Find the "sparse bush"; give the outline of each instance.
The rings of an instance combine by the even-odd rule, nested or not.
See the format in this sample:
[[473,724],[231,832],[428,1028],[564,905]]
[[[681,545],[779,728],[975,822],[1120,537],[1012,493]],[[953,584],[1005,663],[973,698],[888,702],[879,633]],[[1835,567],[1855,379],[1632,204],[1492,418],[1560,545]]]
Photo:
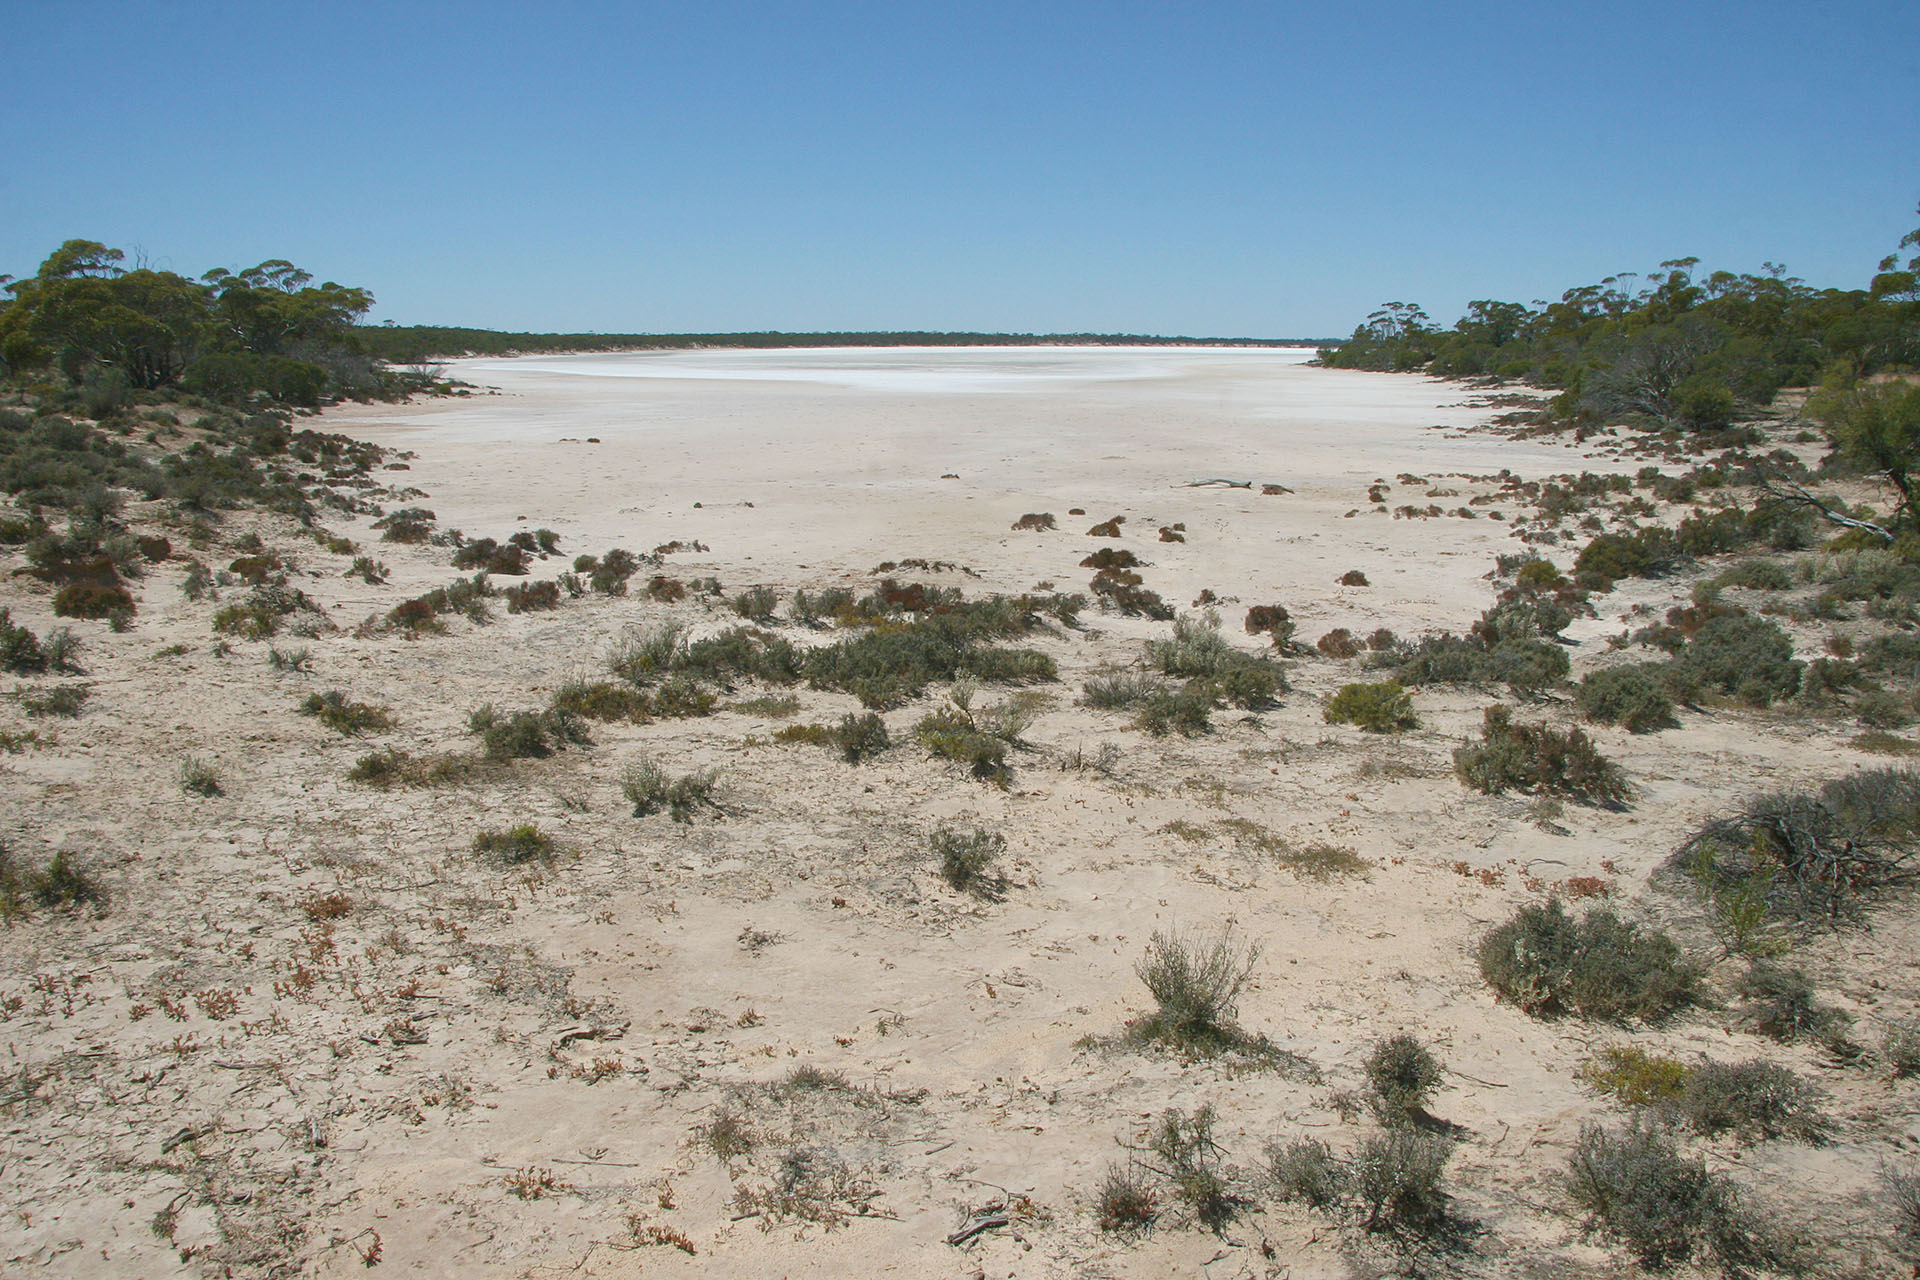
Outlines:
[[183,791],[205,797],[210,797],[222,794],[222,789],[215,771],[211,765],[189,754],[182,760],[178,770],[178,779]]
[[551,837],[532,824],[523,824],[506,830],[486,830],[476,834],[472,844],[473,851],[493,858],[508,865],[550,860],[554,852],[554,843]]
[[1120,526],[1125,520],[1125,516],[1114,516],[1108,520],[1092,526],[1088,531],[1087,536],[1097,537],[1116,538],[1121,536]]
[[1448,1209],[1449,1198],[1443,1187],[1445,1169],[1453,1151],[1450,1143],[1440,1137],[1403,1124],[1366,1137],[1347,1163],[1343,1181],[1361,1226],[1369,1232],[1382,1233],[1408,1243],[1446,1235],[1452,1225]]
[[1642,1265],[1655,1269],[1667,1269],[1702,1255],[1712,1258],[1726,1275],[1738,1277],[1762,1267],[1796,1271],[1789,1248],[1763,1228],[1760,1218],[1744,1209],[1729,1181],[1708,1171],[1703,1161],[1683,1156],[1665,1131],[1653,1123],[1638,1120],[1618,1134],[1593,1125],[1584,1126],[1569,1162],[1568,1190],[1576,1205],[1588,1214],[1591,1227],[1625,1245]]
[[1365,573],[1355,568],[1342,574],[1338,580],[1340,585],[1354,587],[1363,587],[1371,585]]
[[997,899],[1004,890],[1005,878],[993,869],[1005,848],[1005,838],[1000,834],[979,827],[963,831],[942,826],[934,829],[928,840],[942,879],[956,890],[989,899]]
[[349,701],[340,690],[329,690],[309,695],[298,708],[302,714],[314,716],[325,726],[345,736],[357,736],[370,731],[379,732],[392,728],[392,716],[385,708],[373,704]]
[[65,684],[42,690],[35,690],[24,687],[18,690],[16,695],[23,710],[31,717],[46,717],[75,718],[80,714],[90,696],[91,687],[83,684]]
[[458,781],[472,771],[473,763],[469,757],[443,754],[422,758],[388,747],[360,757],[347,773],[348,780],[383,788],[394,786],[430,786]]
[[0,922],[27,914],[36,907],[53,908],[75,906],[85,903],[103,908],[106,901],[105,891],[85,870],[77,866],[64,850],[57,852],[45,867],[36,869],[22,866],[4,844],[0,844]]
[[1259,948],[1239,946],[1228,929],[1209,937],[1155,930],[1145,956],[1136,966],[1136,973],[1156,1002],[1157,1010],[1136,1022],[1131,1030],[1135,1039],[1163,1042],[1180,1049],[1203,1052],[1235,1047],[1245,1040],[1233,1022],[1238,999],[1259,956]]
[[1111,675],[1095,677],[1087,681],[1083,689],[1083,700],[1088,706],[1100,709],[1115,710],[1133,707],[1162,689],[1163,685],[1143,672],[1119,672]]
[[665,811],[674,822],[689,823],[702,810],[721,812],[720,806],[712,797],[717,785],[717,775],[711,770],[692,773],[673,778],[654,761],[643,757],[630,763],[622,773],[621,792],[634,807],[634,817],[643,817]]
[[1637,734],[1678,726],[1672,699],[1662,669],[1654,663],[1607,668],[1587,674],[1578,689],[1576,699],[1581,713],[1591,722],[1619,725]]
[[1556,898],[1545,903],[1523,906],[1510,920],[1488,932],[1476,954],[1482,974],[1496,991],[1531,1015],[1545,1017],[1569,1014],[1608,1021],[1659,1021],[1697,998],[1700,973],[1665,933],[1637,926],[1600,907],[1580,919],[1571,918]]
[[1179,686],[1158,685],[1136,704],[1134,726],[1157,737],[1175,733],[1185,738],[1210,732],[1214,696],[1206,681],[1194,680]]
[[1231,1220],[1242,1202],[1232,1194],[1218,1163],[1220,1147],[1211,1137],[1215,1116],[1211,1106],[1202,1106],[1190,1117],[1178,1109],[1166,1110],[1148,1136],[1147,1148],[1159,1162],[1158,1170],[1170,1183],[1174,1195],[1188,1206],[1199,1223],[1217,1232]]
[[1136,1165],[1109,1165],[1095,1194],[1094,1208],[1097,1224],[1101,1230],[1109,1232],[1143,1230],[1151,1226],[1158,1212],[1157,1200],[1150,1182]]
[[1746,801],[1737,815],[1707,821],[1674,854],[1667,865],[1696,879],[1713,902],[1753,907],[1756,924],[1771,920],[1793,920],[1806,927],[1854,918],[1870,900],[1911,880],[1920,834],[1920,775],[1905,769],[1885,768],[1864,771],[1827,782],[1819,791],[1763,795]]
[[1785,1044],[1802,1039],[1829,1040],[1843,1035],[1852,1018],[1842,1010],[1818,1003],[1813,986],[1802,970],[1786,968],[1756,959],[1742,979],[1739,990],[1748,1003],[1743,1010],[1744,1020],[1761,1034]]
[[1389,733],[1419,727],[1409,694],[1397,680],[1374,683],[1351,683],[1340,689],[1324,708],[1323,717],[1326,722],[1352,724],[1368,732]]
[[310,652],[306,647],[290,648],[284,651],[276,646],[269,646],[267,656],[268,664],[274,671],[306,673],[310,672]]
[[1266,1149],[1267,1173],[1282,1201],[1297,1201],[1316,1209],[1332,1209],[1338,1205],[1345,1193],[1346,1168],[1324,1141],[1302,1137],[1284,1145],[1273,1143]]
[[1056,518],[1050,513],[1026,513],[1013,523],[1012,528],[1017,531],[1051,531],[1057,527]]
[[1369,1101],[1382,1124],[1392,1126],[1410,1123],[1424,1112],[1427,1099],[1444,1081],[1444,1070],[1434,1054],[1414,1036],[1403,1032],[1376,1042],[1364,1065],[1369,1091]]
[[1889,1026],[1882,1040],[1881,1057],[1894,1078],[1908,1078],[1920,1074],[1920,1028],[1903,1024],[1894,1024]]
[[937,710],[924,717],[915,728],[915,738],[930,754],[966,765],[975,778],[1005,786],[1010,776],[1006,761],[1008,742],[983,731],[972,715],[963,708],[949,706]]
[[1675,1110],[1694,1130],[1708,1137],[1731,1131],[1749,1142],[1778,1136],[1813,1143],[1821,1140],[1828,1126],[1818,1107],[1818,1092],[1787,1068],[1760,1058],[1738,1063],[1703,1062],[1689,1069],[1684,1090],[1674,1104]]

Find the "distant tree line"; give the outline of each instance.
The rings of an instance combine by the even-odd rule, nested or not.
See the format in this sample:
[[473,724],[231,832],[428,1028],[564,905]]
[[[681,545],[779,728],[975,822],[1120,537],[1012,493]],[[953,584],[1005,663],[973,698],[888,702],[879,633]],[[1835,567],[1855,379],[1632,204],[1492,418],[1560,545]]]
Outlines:
[[[1770,263],[1760,275],[1716,271],[1699,278],[1697,258],[1669,260],[1644,277],[1630,273],[1566,291],[1557,302],[1474,301],[1450,328],[1440,328],[1416,305],[1392,301],[1373,313],[1344,342],[1321,349],[1321,363],[1336,368],[1425,372],[1446,377],[1494,377],[1558,391],[1545,417],[1572,425],[1625,422],[1700,430],[1723,429],[1742,412],[1768,404],[1781,387],[1822,384],[1831,390],[1849,388],[1872,375],[1920,366],[1920,252],[1904,261],[1900,252],[1883,259],[1867,288],[1814,289]],[[1901,240],[1901,251],[1920,249],[1920,229]]]
[[226,401],[257,399],[288,405],[315,405],[328,398],[373,396],[394,391],[393,379],[378,369],[363,340],[360,321],[375,300],[367,290],[328,282],[314,285],[311,274],[282,259],[240,270],[214,269],[195,279],[141,265],[126,267],[123,252],[92,241],[70,239],[51,254],[30,278],[0,277],[8,298],[0,304],[0,372],[17,379],[58,375],[73,385],[151,391],[174,388]]
[[1318,345],[1318,339],[1200,338],[1181,336],[1076,333],[1043,335],[968,332],[882,331],[795,333],[774,331],[694,334],[521,333],[457,327],[384,325],[362,330],[368,351],[391,364],[406,365],[447,358],[548,353],[670,349],[771,349],[846,346],[903,347],[1008,347],[1050,345],[1104,345],[1281,347]]

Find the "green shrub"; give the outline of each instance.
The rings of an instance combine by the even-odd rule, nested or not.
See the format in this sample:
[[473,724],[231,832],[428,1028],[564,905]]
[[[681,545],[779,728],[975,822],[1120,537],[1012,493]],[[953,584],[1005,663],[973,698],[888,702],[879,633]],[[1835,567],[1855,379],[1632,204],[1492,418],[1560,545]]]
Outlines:
[[1660,664],[1638,664],[1608,668],[1588,673],[1583,679],[1575,695],[1578,707],[1584,718],[1596,723],[1617,724],[1636,734],[1651,732],[1678,725],[1664,672]]
[[490,704],[484,704],[469,714],[468,731],[482,737],[485,757],[493,762],[527,758],[545,758],[572,745],[590,743],[579,717],[562,708],[553,707],[541,712],[518,711],[501,714]]
[[1407,1243],[1448,1235],[1452,1226],[1443,1179],[1453,1149],[1446,1139],[1409,1126],[1394,1126],[1381,1133],[1368,1135],[1347,1163],[1344,1181],[1360,1225],[1369,1232],[1382,1233]]
[[1364,1064],[1369,1101],[1381,1123],[1391,1126],[1410,1123],[1423,1114],[1428,1097],[1444,1082],[1444,1070],[1434,1054],[1414,1036],[1401,1032],[1376,1042]]
[[1562,647],[1541,639],[1507,638],[1489,646],[1477,639],[1444,634],[1424,637],[1403,654],[1395,676],[1405,685],[1444,683],[1481,685],[1506,682],[1515,693],[1524,695],[1550,687],[1566,677],[1570,669],[1570,660]]
[[183,791],[209,798],[223,793],[217,774],[211,765],[193,756],[189,755],[182,760],[178,769],[178,779]]
[[314,716],[325,726],[345,736],[356,736],[370,731],[379,732],[390,729],[393,724],[391,714],[383,707],[367,703],[351,701],[339,690],[329,690],[322,693],[311,694],[300,704],[299,711],[303,714]]
[[1324,708],[1323,717],[1326,722],[1352,724],[1368,732],[1389,733],[1419,727],[1410,696],[1397,679],[1373,683],[1353,683],[1343,686]]
[[773,621],[778,604],[778,594],[772,587],[756,586],[740,593],[733,598],[731,605],[736,614],[753,622],[764,624]]
[[1164,1112],[1148,1136],[1146,1146],[1156,1159],[1156,1168],[1167,1180],[1175,1197],[1187,1205],[1197,1222],[1217,1232],[1227,1226],[1242,1202],[1231,1191],[1217,1159],[1221,1148],[1212,1136],[1215,1114],[1211,1106],[1203,1106],[1190,1116],[1176,1108]]
[[1760,1058],[1740,1063],[1703,1062],[1691,1068],[1682,1094],[1673,1104],[1678,1114],[1696,1131],[1707,1137],[1732,1132],[1750,1142],[1779,1136],[1812,1143],[1821,1140],[1828,1126],[1818,1107],[1819,1093],[1787,1068]]
[[1111,675],[1095,677],[1087,681],[1083,688],[1083,700],[1088,706],[1100,709],[1117,710],[1133,707],[1165,687],[1160,682],[1142,672],[1119,672]]
[[1197,736],[1211,731],[1210,717],[1214,706],[1213,690],[1207,680],[1199,679],[1177,686],[1159,686],[1136,704],[1135,727],[1158,737],[1173,733],[1185,737]]
[[136,609],[132,595],[123,586],[76,582],[61,588],[54,596],[52,606],[55,615],[85,619],[103,619],[120,612],[131,613]]
[[534,861],[549,861],[554,854],[554,843],[551,837],[532,824],[525,824],[504,830],[487,830],[477,833],[472,843],[474,853],[484,854],[508,865],[516,865]]
[[1754,960],[1739,985],[1739,993],[1747,1002],[1742,1011],[1743,1019],[1759,1033],[1780,1042],[1790,1043],[1803,1039],[1832,1041],[1843,1036],[1852,1018],[1842,1010],[1818,1002],[1814,987],[1802,969],[1781,967],[1762,960]]
[[1777,793],[1750,798],[1734,816],[1710,820],[1697,829],[1669,860],[1668,866],[1694,878],[1712,901],[1732,909],[1750,907],[1760,921],[1790,920],[1807,927],[1853,919],[1873,900],[1913,878],[1913,850],[1920,837],[1920,774],[1896,767],[1863,771],[1827,782],[1818,792]]
[[720,805],[712,798],[717,785],[717,775],[709,769],[673,778],[655,761],[643,757],[630,763],[623,772],[621,782],[622,793],[634,807],[634,817],[643,817],[665,811],[674,822],[691,823],[696,815],[703,810],[722,812]]
[[1466,744],[1454,752],[1455,772],[1464,784],[1491,795],[1511,789],[1563,797],[1597,804],[1620,805],[1631,793],[1620,769],[1600,754],[1584,732],[1578,728],[1562,731],[1543,724],[1514,723],[1507,707],[1493,706],[1484,709],[1481,742]]
[[1286,1144],[1272,1143],[1266,1149],[1267,1173],[1281,1200],[1302,1203],[1314,1209],[1331,1209],[1338,1205],[1345,1193],[1345,1167],[1324,1141],[1302,1137]]
[[575,678],[564,682],[552,697],[551,707],[588,720],[644,722],[652,713],[652,700],[644,690],[627,682],[591,681]]
[[1005,786],[1011,776],[1006,761],[1008,742],[984,732],[971,715],[961,708],[945,707],[928,714],[915,727],[915,739],[932,755],[966,765],[975,778]]
[[1727,1276],[1739,1277],[1763,1268],[1797,1272],[1789,1247],[1764,1228],[1760,1217],[1745,1210],[1729,1181],[1708,1171],[1703,1161],[1682,1155],[1664,1128],[1639,1120],[1616,1134],[1594,1125],[1583,1126],[1569,1163],[1568,1190],[1575,1204],[1588,1214],[1591,1227],[1626,1246],[1644,1267],[1664,1270],[1701,1256],[1711,1258]]
[[59,685],[43,690],[35,690],[24,687],[16,691],[17,699],[27,715],[34,717],[51,716],[72,719],[80,714],[91,693],[90,686],[82,684]]
[[1676,1102],[1684,1093],[1690,1070],[1682,1061],[1652,1055],[1634,1046],[1616,1046],[1603,1049],[1580,1069],[1583,1082],[1632,1106],[1664,1105]]
[[49,664],[41,643],[30,629],[13,623],[9,609],[0,606],[0,670],[20,674],[33,674],[46,670]]
[[1677,675],[1690,685],[1714,689],[1760,707],[1792,695],[1799,689],[1804,664],[1794,659],[1791,639],[1774,623],[1749,615],[1714,617],[1699,628],[1673,660]]
[[956,890],[989,899],[997,899],[1004,891],[1007,880],[994,869],[1005,848],[1005,838],[999,834],[982,828],[962,830],[939,826],[930,833],[929,844],[942,879]]
[[1490,931],[1478,946],[1477,959],[1483,976],[1498,993],[1535,1017],[1569,1014],[1601,1020],[1658,1022],[1697,998],[1701,974],[1664,932],[1637,927],[1602,907],[1574,920],[1556,898],[1545,903],[1523,906],[1512,918]]
[[1133,1039],[1163,1042],[1184,1050],[1204,1052],[1239,1047],[1246,1039],[1233,1023],[1238,997],[1248,981],[1261,950],[1237,944],[1229,928],[1209,937],[1154,930],[1146,955],[1134,970],[1156,1002],[1156,1010],[1131,1025]]
[[848,713],[833,732],[833,741],[849,764],[856,764],[885,752],[892,746],[886,726],[877,714],[869,713],[857,716]]

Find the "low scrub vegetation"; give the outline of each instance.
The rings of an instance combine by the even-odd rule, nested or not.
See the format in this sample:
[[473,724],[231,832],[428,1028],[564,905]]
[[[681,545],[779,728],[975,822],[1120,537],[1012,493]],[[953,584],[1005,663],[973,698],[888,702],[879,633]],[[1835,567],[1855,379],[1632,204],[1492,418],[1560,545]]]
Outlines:
[[1377,683],[1352,683],[1341,688],[1323,709],[1323,717],[1328,723],[1351,724],[1369,732],[1390,733],[1419,727],[1409,693],[1396,679]]
[[642,817],[664,812],[676,823],[690,823],[702,812],[722,813],[721,805],[713,798],[718,780],[715,771],[698,771],[676,777],[671,775],[654,760],[643,757],[630,763],[621,775],[621,792],[633,806],[633,816]]
[[352,736],[388,730],[393,726],[392,716],[386,708],[373,704],[349,700],[339,689],[309,695],[298,707],[300,713],[315,717],[323,725],[343,735]]
[[1701,972],[1665,933],[1624,921],[1609,909],[1597,908],[1580,918],[1571,917],[1556,898],[1524,907],[1484,937],[1476,952],[1482,975],[1499,994],[1533,1016],[1550,1017],[1566,1014],[1601,1020],[1657,1022],[1698,999]]
[[1577,690],[1576,701],[1581,714],[1591,722],[1621,726],[1638,735],[1677,726],[1669,679],[1661,664],[1637,664],[1608,668],[1586,674]]
[[1005,836],[984,828],[959,829],[939,826],[929,835],[929,844],[939,876],[953,889],[990,900],[999,898],[1005,892],[1006,878],[997,871],[997,864],[1005,849]]
[[1506,706],[1485,708],[1480,742],[1466,744],[1454,752],[1455,773],[1464,784],[1487,794],[1516,790],[1611,806],[1622,805],[1632,793],[1619,767],[1599,753],[1582,729],[1559,730],[1547,725],[1515,722]]
[[472,850],[505,865],[517,865],[530,862],[551,860],[555,851],[553,838],[532,824],[523,824],[507,829],[485,830],[477,834],[472,843]]

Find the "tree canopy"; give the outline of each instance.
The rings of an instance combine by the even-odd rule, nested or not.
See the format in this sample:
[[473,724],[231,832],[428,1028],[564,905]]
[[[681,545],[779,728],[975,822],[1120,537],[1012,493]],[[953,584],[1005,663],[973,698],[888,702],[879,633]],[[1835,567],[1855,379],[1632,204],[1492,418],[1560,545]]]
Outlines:
[[4,284],[10,300],[0,306],[0,359],[9,373],[55,368],[76,384],[108,377],[144,391],[176,386],[229,398],[258,393],[284,403],[315,404],[325,395],[357,394],[377,383],[357,328],[374,301],[369,291],[328,282],[315,286],[309,273],[277,258],[240,271],[215,268],[197,280],[144,266],[126,267],[123,251],[78,238],[56,248],[33,276]]

